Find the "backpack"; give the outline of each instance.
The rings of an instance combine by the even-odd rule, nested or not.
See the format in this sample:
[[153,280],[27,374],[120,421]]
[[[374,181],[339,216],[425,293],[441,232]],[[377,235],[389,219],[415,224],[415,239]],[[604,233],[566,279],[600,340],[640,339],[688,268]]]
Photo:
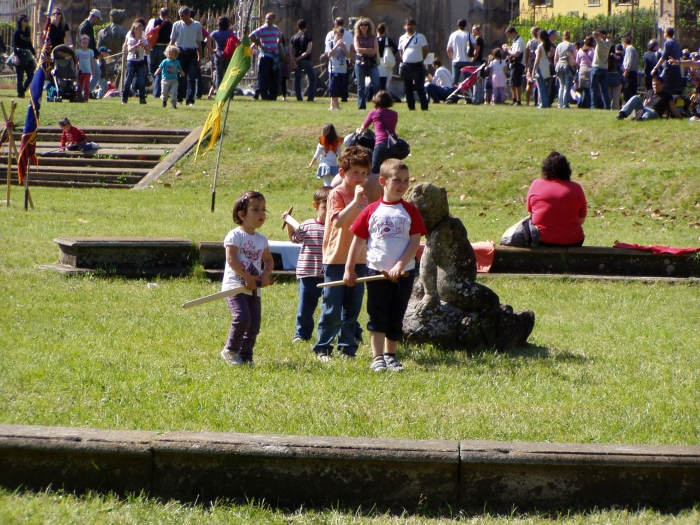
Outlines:
[[163,24],[162,23],[148,30],[145,35],[145,38],[151,48],[155,46],[157,42],[159,35],[160,29]]
[[240,41],[235,32],[231,31],[231,33],[227,39],[226,44],[222,53],[222,58],[225,60],[231,60],[236,49],[240,43]]

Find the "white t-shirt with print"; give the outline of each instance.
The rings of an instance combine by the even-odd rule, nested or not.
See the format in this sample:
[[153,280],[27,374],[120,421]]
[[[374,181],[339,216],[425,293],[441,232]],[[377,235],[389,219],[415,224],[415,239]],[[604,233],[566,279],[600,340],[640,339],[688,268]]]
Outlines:
[[398,47],[402,54],[402,61],[407,64],[423,62],[424,58],[423,57],[422,48],[428,46],[427,40],[423,34],[415,33],[412,35],[405,34],[400,37]]
[[[238,259],[246,270],[253,276],[258,276],[262,274],[263,268],[263,251],[270,246],[267,239],[264,235],[257,232],[252,235],[248,234],[241,228],[237,227],[229,232],[224,239],[224,247],[231,246],[236,246],[238,249]],[[221,290],[224,291],[245,285],[245,281],[226,262]],[[252,294],[252,291],[246,291],[247,294]],[[258,296],[262,292],[258,289]]]

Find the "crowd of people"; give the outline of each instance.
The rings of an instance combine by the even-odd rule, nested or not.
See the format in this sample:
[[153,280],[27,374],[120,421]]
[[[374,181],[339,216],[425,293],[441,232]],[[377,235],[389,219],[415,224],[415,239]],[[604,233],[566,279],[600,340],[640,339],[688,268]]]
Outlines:
[[[336,18],[319,54],[305,20],[297,20],[297,33],[287,40],[276,24],[275,13],[266,13],[265,23],[250,33],[258,74],[254,99],[274,100],[280,95],[286,100],[286,84],[293,70],[295,99],[303,101],[302,79],[307,78],[306,101],[314,101],[319,86],[313,57],[322,54],[327,61],[329,110],[339,110],[348,99],[349,84],[356,80],[358,109],[362,110],[379,90],[388,90],[397,63],[408,109],[429,109],[429,101],[453,103],[463,97],[473,104],[503,104],[509,98],[512,105],[535,103],[538,108],[550,108],[556,99],[558,109],[570,108],[574,104],[581,108],[610,109],[626,115],[640,107],[677,116],[677,112],[660,103],[651,78],[662,78],[661,90],[677,96],[687,84],[680,68],[697,69],[699,56],[680,49],[673,28],[666,28],[663,46],[651,39],[642,58],[628,37],[615,46],[605,29],[594,31],[581,42],[572,42],[570,31],[545,30],[533,26],[527,43],[514,26],[506,29],[507,44],[488,52],[478,23],[469,28],[466,19],[459,19],[456,30],[450,34],[445,51],[451,63],[444,67],[439,57],[434,59],[431,70],[424,65],[430,47],[424,35],[416,30],[416,20],[408,17],[398,43],[387,35],[384,22],[375,27],[367,17],[357,19],[352,31],[346,29],[343,17]],[[137,17],[127,35],[122,50],[127,56],[126,82],[121,97],[124,104],[134,92],[145,105],[147,77],[151,74],[154,98],[161,98],[165,85],[170,93],[162,102],[164,108],[177,80],[177,104],[183,102],[190,106],[203,95],[201,66],[206,50],[211,54],[212,82],[207,97],[212,98],[221,82],[239,38],[227,17],[220,17],[212,34],[193,18],[189,7],[180,7],[177,22],[171,22],[168,8],[164,8],[150,21]],[[103,18],[99,10],[93,9],[78,30],[79,83],[87,101],[90,93],[105,94],[106,56],[113,51],[97,47],[93,25]],[[36,52],[32,45],[27,16],[20,16],[13,39],[18,97],[23,97],[34,73]],[[65,22],[61,8],[53,8],[48,36],[52,46],[72,44],[70,28]],[[471,74],[479,77],[462,90],[459,84]],[[643,111],[639,117],[648,120],[650,111]],[[646,91],[646,96],[630,101]]]

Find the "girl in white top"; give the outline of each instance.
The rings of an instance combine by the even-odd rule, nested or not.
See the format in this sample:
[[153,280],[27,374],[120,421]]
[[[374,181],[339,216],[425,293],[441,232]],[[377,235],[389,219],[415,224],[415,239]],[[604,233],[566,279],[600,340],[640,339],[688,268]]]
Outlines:
[[244,291],[226,299],[233,318],[227,342],[221,353],[222,358],[230,365],[253,364],[253,348],[260,329],[261,319],[260,289],[270,285],[270,275],[274,265],[267,238],[255,230],[263,226],[266,219],[266,202],[264,196],[256,191],[248,191],[238,197],[233,208],[233,220],[238,226],[229,232],[225,238],[226,261],[222,286],[222,291],[243,287]]
[[493,59],[489,64],[490,72],[490,76],[492,87],[492,97],[491,104],[500,104],[505,102],[505,89],[507,84],[508,66],[507,62],[503,59],[502,50],[499,48],[495,48],[492,53]]
[[314,156],[308,166],[310,169],[318,158],[319,160],[319,166],[317,172],[317,178],[323,179],[324,186],[330,186],[334,178],[339,172],[339,170],[337,158],[342,148],[343,141],[342,137],[338,137],[333,124],[329,123],[323,126],[321,135]]

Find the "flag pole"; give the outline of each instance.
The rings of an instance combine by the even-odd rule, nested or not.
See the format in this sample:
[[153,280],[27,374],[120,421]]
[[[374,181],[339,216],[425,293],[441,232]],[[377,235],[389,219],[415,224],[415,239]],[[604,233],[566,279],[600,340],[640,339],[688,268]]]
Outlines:
[[227,102],[226,110],[220,139],[219,140],[219,146],[215,170],[215,174],[213,184],[212,198],[211,205],[211,210],[212,214],[215,210],[216,191],[219,167],[225,130],[229,109],[231,98],[229,98]]

